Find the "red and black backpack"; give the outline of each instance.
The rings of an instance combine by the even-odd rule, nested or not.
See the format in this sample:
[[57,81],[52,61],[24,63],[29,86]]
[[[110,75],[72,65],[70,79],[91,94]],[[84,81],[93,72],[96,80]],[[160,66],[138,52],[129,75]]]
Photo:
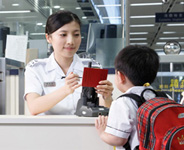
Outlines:
[[[119,97],[129,97],[136,101],[139,108],[138,109],[137,114],[138,124],[139,142],[140,140],[139,146],[135,149],[144,150],[184,150],[184,106],[175,102],[174,100],[169,99],[165,93],[163,92],[157,92],[152,89],[148,88],[141,93],[141,96],[131,93],[122,95]],[[146,101],[144,98],[144,92],[146,91],[149,90],[153,92],[156,96],[156,97]],[[127,150],[131,148],[128,143],[124,146]]]

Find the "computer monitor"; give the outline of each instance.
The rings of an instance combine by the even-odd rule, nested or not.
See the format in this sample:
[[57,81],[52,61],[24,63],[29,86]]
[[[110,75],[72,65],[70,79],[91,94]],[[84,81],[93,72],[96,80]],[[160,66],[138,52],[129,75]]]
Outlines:
[[122,38],[122,34],[123,26],[122,24],[104,24],[96,23],[93,23],[89,24],[89,26],[87,42],[86,52],[90,53],[91,54],[95,54],[96,52],[96,41],[97,39],[112,38]]
[[103,66],[103,68],[113,68],[114,66],[114,61],[115,57],[118,53],[124,46],[124,40],[122,36],[123,34],[123,25],[121,24],[108,24],[90,23],[89,26],[88,36],[86,52],[90,54],[91,57]]

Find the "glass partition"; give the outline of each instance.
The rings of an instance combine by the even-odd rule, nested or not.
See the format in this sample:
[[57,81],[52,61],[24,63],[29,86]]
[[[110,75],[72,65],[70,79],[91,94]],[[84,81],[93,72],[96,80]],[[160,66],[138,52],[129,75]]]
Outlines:
[[123,42],[123,38],[106,38],[104,39],[96,39],[96,61],[100,63],[103,67],[104,68],[114,68],[114,61],[116,56],[123,47],[124,46]]

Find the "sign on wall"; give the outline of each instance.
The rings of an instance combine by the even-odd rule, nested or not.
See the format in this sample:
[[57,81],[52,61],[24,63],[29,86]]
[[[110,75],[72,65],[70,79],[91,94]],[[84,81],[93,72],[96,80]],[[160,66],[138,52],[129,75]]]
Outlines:
[[184,22],[184,12],[174,12],[170,13],[156,13],[155,16],[155,21],[156,23],[171,22]]
[[27,47],[28,37],[25,35],[7,35],[6,48],[5,53],[5,57],[11,59],[22,62],[24,62],[25,64],[26,60],[26,53]]

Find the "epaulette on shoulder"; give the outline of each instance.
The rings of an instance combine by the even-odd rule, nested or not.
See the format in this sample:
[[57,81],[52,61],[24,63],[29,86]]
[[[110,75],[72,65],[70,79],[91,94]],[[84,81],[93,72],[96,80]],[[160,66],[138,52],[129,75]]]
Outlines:
[[30,67],[33,67],[39,65],[40,64],[44,64],[45,62],[43,60],[39,59],[35,59],[31,61],[28,63],[29,68]]

